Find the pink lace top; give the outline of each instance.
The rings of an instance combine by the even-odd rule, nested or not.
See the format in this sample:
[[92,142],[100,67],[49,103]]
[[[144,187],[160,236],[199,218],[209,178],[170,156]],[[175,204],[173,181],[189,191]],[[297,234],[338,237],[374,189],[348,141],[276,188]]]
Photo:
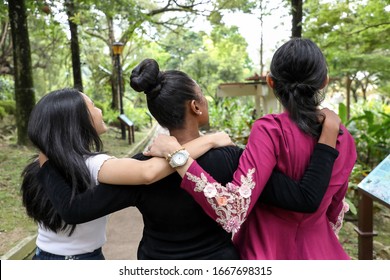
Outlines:
[[304,173],[317,140],[303,133],[290,119],[287,113],[263,116],[254,123],[247,145],[234,176],[234,180],[224,187],[217,182],[195,162],[191,165],[182,181],[182,187],[193,196],[211,218],[220,224],[226,231],[234,233],[233,240],[240,253],[242,259],[349,259],[338,240],[337,235],[338,231],[341,227],[344,213],[348,208],[344,202],[344,198],[348,187],[348,179],[356,160],[356,152],[354,140],[346,128],[342,127],[344,133],[338,137],[337,148],[339,155],[335,162],[329,187],[318,210],[312,214],[294,212],[261,203],[257,201],[273,169],[276,168],[296,180],[300,179]]

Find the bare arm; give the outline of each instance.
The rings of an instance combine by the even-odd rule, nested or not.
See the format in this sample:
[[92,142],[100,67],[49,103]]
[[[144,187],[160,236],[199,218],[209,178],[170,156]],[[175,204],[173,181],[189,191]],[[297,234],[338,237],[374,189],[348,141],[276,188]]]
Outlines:
[[[173,173],[175,170],[171,168],[165,159],[156,157],[145,161],[141,161],[130,158],[113,158],[106,161],[102,165],[98,174],[98,181],[102,183],[120,185],[132,185],[151,184]],[[183,145],[184,148],[190,153],[191,157],[195,159],[206,153],[209,149],[230,145],[234,145],[228,135],[223,132],[217,132],[219,133],[210,134],[197,138]],[[49,159],[42,152],[39,155],[40,167]],[[170,143],[177,143],[177,147],[181,148],[175,137],[163,135],[170,139]]]
[[[130,158],[114,158],[106,161],[102,166],[99,172],[98,177],[99,182],[103,183],[121,185],[128,185],[151,184],[173,173],[175,170],[171,168],[165,159],[161,158],[154,158],[144,161],[140,161]],[[192,158],[197,158],[199,157],[212,148],[214,148],[233,144],[230,138],[226,133],[221,132],[203,136],[193,140],[183,145],[184,148],[189,152]],[[170,138],[173,143],[177,143],[176,139],[172,136],[165,136]],[[178,149],[182,147],[181,145],[178,145]]]

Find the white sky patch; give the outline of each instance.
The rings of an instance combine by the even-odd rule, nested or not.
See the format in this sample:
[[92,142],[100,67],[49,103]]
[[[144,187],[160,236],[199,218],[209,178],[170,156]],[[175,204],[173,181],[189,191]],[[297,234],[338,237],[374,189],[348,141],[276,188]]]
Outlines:
[[[291,16],[289,16],[289,10],[283,7],[281,0],[277,0],[272,2],[268,8],[274,8],[270,15],[263,17],[263,50],[264,48],[263,62],[265,65],[265,71],[267,70],[274,52],[281,44],[289,39],[291,35]],[[261,23],[259,19],[259,15],[251,14],[246,14],[240,12],[224,14],[223,21],[227,26],[237,26],[242,36],[244,37],[248,44],[247,52],[258,70],[260,67],[260,53]],[[197,18],[195,25],[195,30],[202,30],[209,33],[211,29],[210,24],[201,18]]]

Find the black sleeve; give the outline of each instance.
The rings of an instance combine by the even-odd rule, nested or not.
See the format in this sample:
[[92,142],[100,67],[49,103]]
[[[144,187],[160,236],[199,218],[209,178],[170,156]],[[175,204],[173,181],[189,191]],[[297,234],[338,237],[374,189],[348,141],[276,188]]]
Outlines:
[[214,149],[212,149],[207,153],[198,158],[197,161],[202,168],[207,172],[212,175],[215,180],[223,185],[225,185],[233,180],[233,175],[238,165],[240,156],[244,150],[236,146],[227,146]]
[[318,208],[325,194],[330,181],[334,162],[338,155],[338,151],[327,145],[319,143],[317,143],[313,152],[310,163],[303,176],[300,182],[295,181],[280,172],[274,170],[259,199],[263,202],[269,204],[285,209],[298,212],[311,213],[315,212]]
[[48,160],[41,168],[37,175],[39,181],[47,193],[50,200],[54,207],[65,222],[69,224],[77,224],[87,222],[114,212],[130,206],[134,206],[140,192],[144,186],[125,186],[102,184],[97,185],[95,188],[89,189],[82,193],[78,194],[71,200],[72,192],[71,187],[63,177]]

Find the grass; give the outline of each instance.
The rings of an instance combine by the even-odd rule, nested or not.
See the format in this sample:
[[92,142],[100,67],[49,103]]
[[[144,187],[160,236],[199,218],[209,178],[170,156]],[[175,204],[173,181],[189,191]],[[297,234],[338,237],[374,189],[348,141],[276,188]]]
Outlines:
[[[36,233],[37,227],[35,223],[26,214],[25,209],[22,204],[20,191],[21,177],[22,170],[36,153],[36,149],[16,145],[16,129],[13,124],[13,118],[7,117],[0,121],[0,219],[0,256],[4,255],[24,238]],[[127,156],[130,150],[147,135],[148,131],[135,131],[135,144],[129,145],[128,140],[121,140],[120,130],[116,128],[110,128],[107,133],[103,134],[102,138],[104,145],[104,150],[111,155],[118,157],[122,157]]]
[[34,155],[35,150],[15,145],[16,141],[16,130],[12,124],[12,119],[7,117],[2,120],[0,129],[1,133],[0,152],[0,236],[0,255],[4,254],[14,246],[22,239],[36,232],[36,224],[27,217],[26,213],[21,201],[20,194],[21,173],[30,158]]

